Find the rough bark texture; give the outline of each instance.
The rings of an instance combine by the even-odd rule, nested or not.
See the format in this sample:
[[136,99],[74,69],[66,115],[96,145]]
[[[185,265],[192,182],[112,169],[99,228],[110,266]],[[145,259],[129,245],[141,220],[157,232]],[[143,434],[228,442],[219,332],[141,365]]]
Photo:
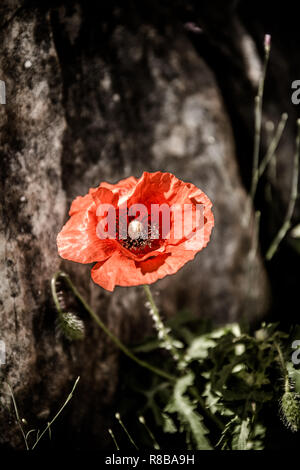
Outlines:
[[[82,375],[71,411],[64,420],[64,431],[77,447],[98,447],[112,414],[115,390],[118,384],[118,353],[104,335],[85,317],[87,336],[82,343],[70,344],[58,337],[55,331],[55,312],[50,298],[49,281],[53,273],[61,267],[69,272],[82,293],[112,330],[126,342],[137,339],[151,329],[140,288],[118,288],[113,294],[107,293],[90,281],[89,267],[61,262],[57,254],[55,238],[66,218],[70,203],[75,196],[84,194],[101,181],[115,182],[132,174],[139,177],[143,170],[169,171],[203,189],[213,201],[216,225],[209,246],[176,275],[158,282],[154,288],[163,311],[169,316],[179,308],[188,307],[197,315],[206,315],[218,322],[234,321],[244,314],[253,319],[262,317],[268,305],[268,281],[261,257],[256,255],[250,292],[248,254],[253,242],[253,230],[243,219],[251,165],[253,98],[261,63],[261,46],[256,47],[265,32],[264,21],[255,24],[246,8],[240,10],[234,2],[209,2],[200,9],[192,2],[142,2],[103,2],[98,8],[87,2],[40,5],[29,2],[6,1],[1,4],[0,49],[0,78],[6,82],[7,104],[0,106],[1,132],[1,288],[0,337],[7,346],[7,364],[0,366],[0,379],[11,383],[21,409],[26,409],[26,419],[37,425],[44,423],[65,397],[77,375]],[[22,446],[10,405],[10,397],[2,393],[0,400],[0,441],[5,445],[18,448]],[[286,175],[278,191],[283,213],[288,197],[293,141],[289,136],[279,151],[280,164]],[[268,96],[267,116],[275,120],[284,109],[285,97],[279,100],[276,88],[272,97]],[[184,23],[196,22],[203,30],[198,33]],[[274,62],[283,60],[275,45]],[[291,127],[288,136],[294,135]]]

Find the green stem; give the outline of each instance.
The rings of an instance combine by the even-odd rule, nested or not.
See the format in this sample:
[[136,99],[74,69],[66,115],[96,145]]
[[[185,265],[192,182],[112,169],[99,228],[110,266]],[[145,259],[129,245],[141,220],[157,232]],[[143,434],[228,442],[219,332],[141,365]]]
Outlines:
[[62,316],[63,312],[60,305],[59,299],[57,293],[56,287],[57,281],[59,277],[63,277],[64,273],[62,272],[58,272],[54,274],[54,275],[51,279],[51,291],[53,300],[55,304],[56,309],[59,316],[60,317]]
[[225,426],[221,420],[211,412],[209,408],[207,408],[203,399],[198,392],[199,391],[195,388],[197,387],[192,387],[191,390],[192,395],[195,397],[198,403],[207,417],[213,421],[221,431],[223,431]]
[[123,353],[139,365],[164,378],[171,381],[175,381],[176,378],[164,371],[140,359],[136,356],[114,335],[106,326],[98,316],[85,301],[66,273],[62,272],[58,272],[51,278],[51,288],[54,301],[59,314],[62,314],[62,312],[57,295],[56,288],[56,284],[59,278],[63,278],[75,296],[80,302],[84,308],[90,315],[97,324],[114,343]]
[[290,200],[285,218],[282,226],[275,237],[270,246],[266,254],[266,258],[269,262],[277,251],[279,245],[284,238],[291,226],[291,221],[293,214],[298,194],[299,165],[300,149],[300,121],[298,118],[297,124],[297,128],[296,149],[294,157],[293,172],[291,192]]
[[29,450],[29,448],[26,435],[25,434],[23,429],[22,422],[19,415],[18,409],[15,398],[13,393],[12,386],[11,388],[10,384],[7,384],[9,388],[15,412],[16,418],[24,440],[26,448],[26,450]]
[[115,416],[120,425],[126,434],[129,440],[135,448],[137,450],[139,450],[138,447],[133,439],[131,435],[124,424],[119,413],[116,413]]
[[269,145],[265,156],[262,160],[259,166],[257,171],[258,171],[257,179],[259,180],[263,174],[265,170],[273,158],[277,149],[279,143],[285,127],[288,117],[287,113],[283,113],[281,117],[280,121],[278,125],[274,136],[271,141]]
[[62,406],[51,421],[49,422],[44,430],[39,436],[36,441],[31,450],[34,450],[38,443],[46,432],[51,428],[51,426],[56,420],[68,403],[72,398],[74,392],[80,378],[81,377],[78,377],[75,382],[71,391],[66,400]]
[[255,121],[254,125],[255,131],[254,141],[253,158],[252,179],[250,195],[253,202],[254,200],[258,182],[258,173],[259,155],[261,135],[262,115],[262,104],[264,88],[266,73],[269,57],[270,48],[265,46],[265,53],[263,69],[262,75],[259,82],[258,92],[255,98]]
[[278,353],[278,356],[282,371],[284,377],[285,385],[285,392],[289,392],[290,390],[290,385],[288,372],[284,358],[280,346],[276,341],[275,343],[275,347]]
[[153,442],[154,446],[154,447],[156,450],[160,450],[160,447],[153,433],[149,427],[148,426],[146,422],[144,417],[143,416],[139,416],[139,422],[144,426],[146,430]]
[[161,345],[170,352],[175,362],[178,362],[180,358],[177,350],[175,346],[174,347],[174,342],[173,338],[169,335],[169,331],[165,326],[160,316],[158,308],[155,302],[152,294],[150,289],[148,285],[143,285],[144,290],[148,301],[150,305],[150,313],[154,322],[156,328],[158,332],[158,337],[161,341]]
[[150,289],[148,285],[143,285],[143,286],[147,299],[148,300],[155,315],[160,319],[160,317],[158,307],[157,307]]
[[115,445],[117,450],[120,451],[120,449],[117,442],[113,432],[111,429],[108,429],[108,431]]

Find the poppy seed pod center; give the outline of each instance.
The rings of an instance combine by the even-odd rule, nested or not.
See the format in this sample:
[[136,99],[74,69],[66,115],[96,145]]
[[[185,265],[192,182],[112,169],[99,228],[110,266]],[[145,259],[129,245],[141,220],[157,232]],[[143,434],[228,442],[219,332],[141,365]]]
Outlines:
[[140,238],[145,238],[144,236],[145,232],[145,228],[143,224],[138,220],[133,220],[129,223],[128,228],[128,234],[131,239],[136,240]]

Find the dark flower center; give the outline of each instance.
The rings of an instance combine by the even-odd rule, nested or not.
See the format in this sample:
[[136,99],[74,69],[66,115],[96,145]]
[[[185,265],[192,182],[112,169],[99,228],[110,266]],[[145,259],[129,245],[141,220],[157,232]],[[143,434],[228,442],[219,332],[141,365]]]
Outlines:
[[122,246],[135,254],[146,254],[149,252],[159,248],[163,242],[161,237],[159,225],[157,224],[152,224],[148,217],[142,220],[138,217],[128,216],[128,213],[122,216],[118,212],[117,223],[117,239]]
[[157,249],[161,245],[162,241],[159,237],[159,228],[154,223],[151,227],[151,224],[144,224],[136,219],[134,219],[128,223],[127,236],[126,238],[119,238],[119,242],[127,249],[137,254],[140,253],[146,253],[155,249]]

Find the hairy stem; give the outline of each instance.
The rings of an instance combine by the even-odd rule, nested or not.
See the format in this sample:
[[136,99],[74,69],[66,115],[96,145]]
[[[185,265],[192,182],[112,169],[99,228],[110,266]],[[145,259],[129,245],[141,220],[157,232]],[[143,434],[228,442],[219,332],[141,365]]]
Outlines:
[[176,381],[175,377],[160,369],[140,359],[131,352],[107,327],[98,316],[87,303],[83,298],[77,289],[72,282],[69,276],[65,273],[60,271],[53,276],[51,280],[51,288],[54,301],[59,314],[62,314],[62,312],[57,295],[56,288],[56,284],[59,278],[62,278],[85,309],[97,324],[122,352],[139,365],[164,378],[171,381]]
[[150,289],[148,285],[143,286],[149,305],[149,311],[154,323],[156,329],[158,333],[158,337],[160,341],[162,346],[170,352],[174,360],[178,362],[180,358],[176,348],[174,344],[174,340],[169,334],[169,329],[165,327],[165,326],[160,316],[158,308],[155,302],[152,294]]

